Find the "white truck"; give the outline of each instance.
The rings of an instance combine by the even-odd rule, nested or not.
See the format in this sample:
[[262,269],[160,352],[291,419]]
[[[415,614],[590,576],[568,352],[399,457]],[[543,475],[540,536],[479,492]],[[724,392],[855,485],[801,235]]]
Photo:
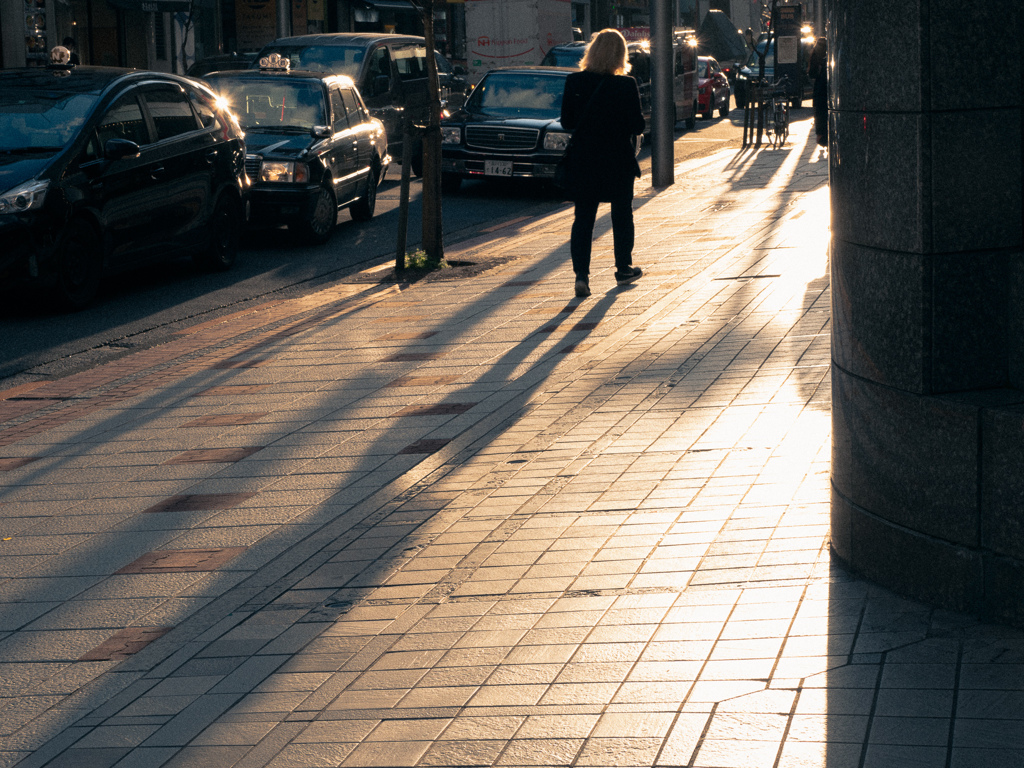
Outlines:
[[465,0],[466,31],[466,55],[470,82],[475,84],[488,71],[498,67],[538,65],[551,47],[572,41],[571,0]]

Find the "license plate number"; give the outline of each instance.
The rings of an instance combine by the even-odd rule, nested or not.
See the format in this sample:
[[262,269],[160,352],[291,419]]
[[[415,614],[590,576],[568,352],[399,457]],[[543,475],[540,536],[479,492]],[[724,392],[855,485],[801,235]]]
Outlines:
[[512,161],[494,160],[484,160],[484,169],[485,175],[509,177],[513,176],[513,165]]

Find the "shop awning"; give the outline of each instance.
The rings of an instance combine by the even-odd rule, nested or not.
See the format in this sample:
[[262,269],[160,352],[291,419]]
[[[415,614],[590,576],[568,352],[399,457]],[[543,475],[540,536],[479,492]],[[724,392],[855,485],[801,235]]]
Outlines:
[[[188,12],[192,4],[189,0],[107,0],[109,4],[124,10],[146,12]],[[196,7],[202,7],[205,3],[197,2]]]
[[359,0],[362,5],[373,8],[377,10],[384,10],[399,13],[419,13],[419,9],[409,0]]

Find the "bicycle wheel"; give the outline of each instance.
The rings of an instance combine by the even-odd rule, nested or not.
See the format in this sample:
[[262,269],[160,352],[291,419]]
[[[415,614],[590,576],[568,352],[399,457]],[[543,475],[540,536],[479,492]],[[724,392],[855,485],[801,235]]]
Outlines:
[[773,131],[775,138],[774,146],[780,147],[784,144],[788,131],[787,124],[788,122],[784,104],[776,101],[772,115]]
[[775,102],[771,100],[765,101],[765,137],[768,141],[768,146],[775,146]]

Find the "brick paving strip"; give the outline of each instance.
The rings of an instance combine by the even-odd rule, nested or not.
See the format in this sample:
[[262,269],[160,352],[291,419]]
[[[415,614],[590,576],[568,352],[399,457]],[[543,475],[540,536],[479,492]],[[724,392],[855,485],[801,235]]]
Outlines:
[[[535,310],[565,302],[570,283],[562,215],[504,240],[481,239],[465,247],[535,254],[457,285],[425,284],[348,310],[329,303],[239,341],[216,322],[195,333],[227,361],[258,353],[262,365],[211,371],[210,353],[134,377],[167,376],[107,399],[103,407],[27,432],[11,443],[37,460],[2,474],[6,523],[26,526],[0,547],[0,564],[16,577],[0,583],[0,602],[12,609],[1,637],[0,766],[269,766],[359,765],[790,766],[897,765],[970,756],[994,767],[1018,758],[1024,641],[1016,634],[902,601],[831,568],[828,561],[828,286],[821,267],[823,227],[806,216],[823,190],[820,168],[806,167],[806,150],[712,160],[670,191],[638,195],[637,217],[644,281],[570,305],[574,318],[543,334]],[[366,338],[365,327],[382,318],[400,329],[403,306],[429,336]],[[258,453],[226,462],[169,462],[191,451],[259,447]],[[233,399],[202,395],[213,386],[264,387]],[[77,537],[91,515],[107,538],[94,544]],[[393,360],[422,353],[445,357]]]

